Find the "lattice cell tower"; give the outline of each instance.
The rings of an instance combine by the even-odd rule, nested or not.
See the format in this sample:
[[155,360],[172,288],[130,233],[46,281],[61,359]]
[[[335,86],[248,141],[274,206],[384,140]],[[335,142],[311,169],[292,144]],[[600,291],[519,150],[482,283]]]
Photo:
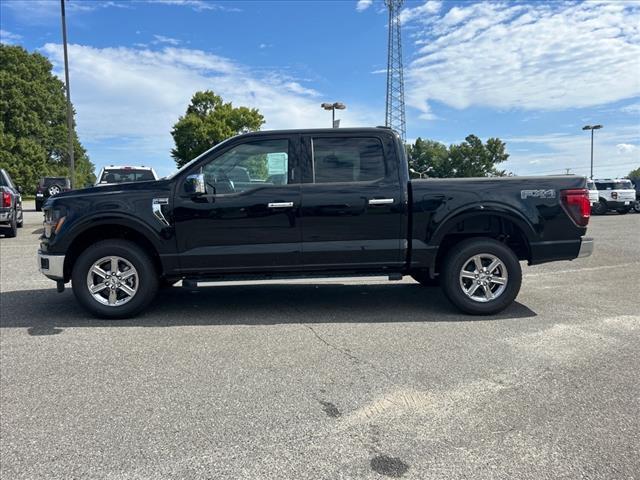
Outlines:
[[384,0],[389,12],[388,39],[388,56],[387,79],[386,103],[385,126],[390,127],[399,132],[403,141],[406,139],[406,126],[405,113],[404,90],[403,68],[401,34],[400,10],[404,0]]

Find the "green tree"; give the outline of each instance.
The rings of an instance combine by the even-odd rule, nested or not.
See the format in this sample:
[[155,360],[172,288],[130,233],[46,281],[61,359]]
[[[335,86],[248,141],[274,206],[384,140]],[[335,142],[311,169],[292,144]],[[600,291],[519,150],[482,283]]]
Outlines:
[[629,172],[629,173],[627,176],[627,178],[632,179],[640,179],[640,167],[639,167],[635,169]]
[[234,108],[230,102],[224,103],[221,97],[209,90],[196,92],[193,96],[184,116],[180,117],[171,132],[176,146],[171,153],[178,167],[180,167],[207,150],[226,139],[239,134],[259,130],[264,123],[264,118],[257,109],[251,109],[243,106]]
[[[410,167],[417,172],[426,174],[430,177],[440,178],[459,177],[471,177],[502,176],[506,175],[505,171],[496,169],[496,165],[507,160],[509,156],[506,152],[506,144],[499,139],[490,137],[485,144],[476,135],[468,135],[461,144],[453,144],[448,147],[439,142],[418,138],[414,144],[407,147],[410,159]],[[420,175],[413,173],[413,177]]]
[[[69,176],[67,141],[66,106],[63,82],[53,75],[51,63],[43,56],[37,53],[30,53],[20,46],[0,44],[0,167],[6,168],[16,184],[23,186],[26,193],[33,193],[41,176]],[[77,185],[84,185],[95,181],[94,168],[77,137],[74,126],[73,135]]]

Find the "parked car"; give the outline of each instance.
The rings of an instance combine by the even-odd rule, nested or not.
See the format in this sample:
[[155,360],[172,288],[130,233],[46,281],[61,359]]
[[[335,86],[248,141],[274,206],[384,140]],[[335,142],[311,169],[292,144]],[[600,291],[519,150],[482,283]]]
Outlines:
[[536,264],[591,255],[593,241],[585,237],[590,211],[585,177],[563,176],[410,180],[403,141],[389,128],[364,128],[255,132],[234,137],[205,152],[170,177],[156,181],[103,186],[61,194],[47,200],[39,261],[41,273],[56,281],[60,292],[70,280],[78,302],[97,317],[126,318],[141,312],[152,301],[159,287],[183,279],[193,286],[198,280],[319,276],[388,275],[391,281],[408,275],[427,286],[437,277],[449,300],[463,311],[472,314],[495,314],[514,302],[521,285],[521,261]]
[[633,209],[636,213],[640,213],[640,178],[636,178],[631,180],[632,183],[635,189],[635,201],[633,204]]
[[40,212],[44,203],[48,198],[63,192],[69,191],[71,187],[70,179],[66,177],[42,177],[36,188],[35,209]]
[[587,179],[587,188],[589,191],[589,197],[590,205],[593,209],[593,206],[599,202],[599,194],[596,186],[594,181],[590,179]]
[[593,214],[604,214],[609,211],[614,210],[621,214],[626,214],[631,210],[632,204],[636,198],[636,192],[634,187],[629,179],[595,179],[594,181],[598,191],[599,199],[598,203],[594,204],[593,209]]
[[97,177],[95,185],[102,185],[157,180],[158,178],[153,168],[142,166],[112,166],[103,167]]
[[4,169],[0,169],[0,233],[4,233],[5,237],[15,237],[17,234],[17,229],[23,227],[23,216],[21,190],[20,186],[15,186],[8,172]]

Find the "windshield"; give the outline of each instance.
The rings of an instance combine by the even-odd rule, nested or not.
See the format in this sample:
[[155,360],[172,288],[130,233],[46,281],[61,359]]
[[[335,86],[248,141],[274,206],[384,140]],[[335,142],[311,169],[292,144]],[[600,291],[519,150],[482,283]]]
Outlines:
[[129,168],[127,169],[105,169],[98,183],[121,183],[156,180],[151,170],[147,170]]
[[57,185],[61,187],[69,188],[71,182],[65,177],[46,177],[41,180],[41,185],[46,188],[47,188],[53,185]]
[[616,190],[633,189],[632,183],[628,180],[619,180],[621,181],[600,182],[596,182],[597,190]]

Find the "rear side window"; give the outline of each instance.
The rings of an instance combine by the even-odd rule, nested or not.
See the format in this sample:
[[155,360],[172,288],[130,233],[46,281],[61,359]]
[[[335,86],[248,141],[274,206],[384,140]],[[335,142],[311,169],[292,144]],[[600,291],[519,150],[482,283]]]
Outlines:
[[375,138],[347,137],[341,137],[331,138],[324,137],[313,139],[313,157],[314,183],[336,183],[376,181],[385,177],[385,166],[382,145],[379,139]]
[[612,182],[597,182],[596,185],[599,190],[615,190],[634,189],[630,181],[614,181]]

